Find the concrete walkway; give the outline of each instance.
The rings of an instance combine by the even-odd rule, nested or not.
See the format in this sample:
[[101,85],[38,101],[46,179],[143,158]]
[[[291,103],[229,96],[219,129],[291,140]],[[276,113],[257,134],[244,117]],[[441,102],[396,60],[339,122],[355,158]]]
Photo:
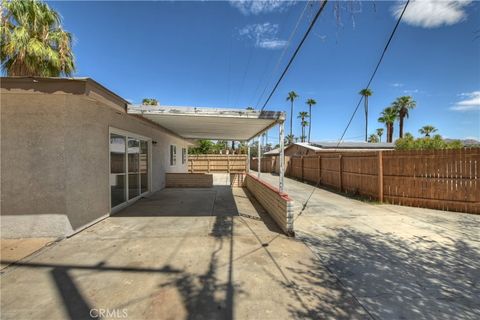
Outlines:
[[[480,319],[480,215],[466,214],[400,206],[372,204],[355,200],[321,189],[316,188],[304,212],[295,222],[296,237],[302,240],[320,259],[309,268],[313,271],[327,267],[374,319]],[[299,209],[312,192],[313,186],[290,179],[286,179],[285,189],[294,198]],[[262,179],[276,185],[279,177],[262,173]]]
[[8,319],[185,319],[281,319],[300,318],[323,319],[369,319],[364,309],[301,241],[283,236],[265,213],[244,189],[217,186],[212,189],[166,189],[138,202],[132,206],[76,235],[48,247],[2,270],[1,279],[1,319]]

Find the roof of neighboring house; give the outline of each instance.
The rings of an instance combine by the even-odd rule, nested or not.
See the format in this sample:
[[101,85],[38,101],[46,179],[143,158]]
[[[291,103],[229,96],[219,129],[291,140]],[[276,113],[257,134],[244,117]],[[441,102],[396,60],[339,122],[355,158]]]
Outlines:
[[318,147],[307,142],[302,142],[298,143],[294,143],[288,146],[290,146],[295,145],[307,148],[308,149],[315,151],[321,150],[322,149]]
[[[293,146],[298,146],[306,148],[316,152],[317,151],[321,150],[322,149],[315,146],[313,146],[306,142],[302,142],[304,143],[293,143],[286,146],[285,145],[285,150]],[[276,148],[264,153],[264,155],[278,155],[280,151],[280,148]]]
[[395,146],[394,143],[378,142],[380,143],[372,143],[353,141],[342,141],[339,145],[337,141],[316,141],[310,143],[317,147],[321,150],[328,149],[359,149],[363,150],[380,149],[394,149]]
[[280,151],[280,148],[275,148],[269,151],[263,153],[265,154],[262,155],[278,155]]
[[[293,146],[298,146],[302,147],[318,152],[324,150],[333,150],[342,151],[347,150],[351,151],[374,150],[389,150],[395,147],[393,143],[376,143],[354,142],[344,142],[340,143],[337,148],[338,142],[332,141],[319,141],[309,143],[305,142],[301,143],[293,143],[289,145],[285,146],[285,150]],[[280,148],[276,148],[264,153],[264,155],[268,156],[272,155],[278,155],[280,151]]]
[[285,117],[284,112],[221,108],[189,107],[167,106],[157,106],[131,105],[128,109],[128,113],[138,115],[156,123],[170,130],[187,139],[202,139],[225,140],[247,141],[267,130],[278,123],[284,121]]

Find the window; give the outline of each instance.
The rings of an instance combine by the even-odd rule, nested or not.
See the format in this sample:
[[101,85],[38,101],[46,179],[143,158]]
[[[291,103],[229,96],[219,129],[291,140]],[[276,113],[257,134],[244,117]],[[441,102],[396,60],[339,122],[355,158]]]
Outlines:
[[174,145],[170,145],[170,164],[171,166],[175,166],[176,164],[176,146]]
[[185,164],[187,161],[187,150],[186,148],[182,148],[182,164]]

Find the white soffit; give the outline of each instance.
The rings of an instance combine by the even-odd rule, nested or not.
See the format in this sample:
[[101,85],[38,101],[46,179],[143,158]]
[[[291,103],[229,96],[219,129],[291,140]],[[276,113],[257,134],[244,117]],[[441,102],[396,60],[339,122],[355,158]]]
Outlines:
[[283,112],[246,110],[236,109],[202,108],[190,107],[154,106],[148,106],[141,105],[137,106],[128,106],[128,114],[137,114],[173,132],[186,139],[238,140],[239,141],[249,140],[279,122],[285,119]]

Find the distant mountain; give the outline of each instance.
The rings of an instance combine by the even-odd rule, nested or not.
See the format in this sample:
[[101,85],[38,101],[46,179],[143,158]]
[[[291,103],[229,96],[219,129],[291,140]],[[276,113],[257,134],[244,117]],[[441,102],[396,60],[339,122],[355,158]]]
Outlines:
[[451,142],[456,140],[460,140],[466,148],[467,147],[472,147],[476,146],[480,147],[480,142],[479,140],[471,139],[453,139],[445,138],[447,139],[443,139],[447,142]]

